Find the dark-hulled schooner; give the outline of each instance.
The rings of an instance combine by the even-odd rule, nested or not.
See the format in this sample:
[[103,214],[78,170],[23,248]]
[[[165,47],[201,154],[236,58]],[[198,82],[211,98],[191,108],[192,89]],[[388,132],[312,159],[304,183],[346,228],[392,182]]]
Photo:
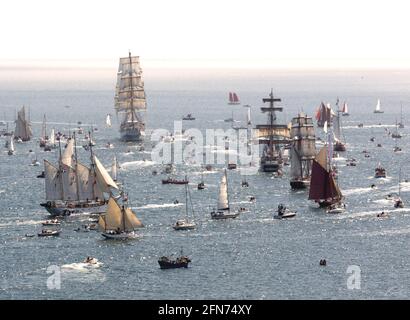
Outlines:
[[332,120],[334,113],[329,104],[327,105],[325,105],[322,101],[321,104],[317,110],[316,113],[317,126],[320,127],[324,127],[325,122],[327,122],[328,125],[332,123]]
[[145,135],[145,124],[143,116],[143,112],[146,111],[146,101],[145,96],[144,83],[142,80],[142,70],[140,66],[139,56],[132,56],[129,52],[129,56],[124,58],[120,58],[119,66],[117,76],[117,81],[115,99],[115,107],[117,114],[121,119],[120,129],[121,139],[124,141],[142,141]]
[[292,119],[290,135],[291,139],[291,147],[290,151],[291,163],[291,168],[290,173],[291,177],[290,184],[292,189],[300,189],[307,188],[310,183],[311,170],[312,166],[312,162],[316,154],[314,125],[312,119],[302,112],[297,116]]
[[281,150],[281,146],[289,143],[290,131],[286,124],[278,124],[277,121],[276,111],[283,112],[283,107],[275,106],[275,102],[281,102],[281,99],[273,97],[273,90],[272,88],[269,98],[263,98],[263,103],[269,103],[269,107],[261,107],[261,111],[267,114],[268,120],[268,124],[256,125],[256,136],[259,141],[259,143],[264,145],[263,152],[260,163],[260,169],[264,172],[276,172],[281,169],[283,162]]

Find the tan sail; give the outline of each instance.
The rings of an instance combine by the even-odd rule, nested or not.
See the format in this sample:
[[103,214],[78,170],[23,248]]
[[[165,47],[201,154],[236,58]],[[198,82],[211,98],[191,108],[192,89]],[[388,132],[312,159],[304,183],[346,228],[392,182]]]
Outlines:
[[74,139],[69,139],[69,140],[63,154],[62,153],[61,161],[64,165],[72,167],[74,166],[73,155],[74,157]]
[[101,215],[100,214],[98,223],[100,230],[101,231],[105,231],[106,229],[105,215]]
[[140,220],[136,217],[135,213],[129,208],[125,208],[124,214],[125,224],[125,231],[132,231],[136,228],[140,228],[144,226],[143,225]]
[[119,189],[117,185],[113,180],[107,171],[101,163],[96,156],[94,156],[94,160],[96,167],[96,173],[97,181],[99,185],[101,190],[106,193],[110,193],[111,189],[111,188],[118,189]]
[[327,146],[324,146],[319,152],[316,157],[315,160],[317,162],[326,170],[327,170],[327,158],[328,150]]
[[111,197],[109,200],[106,214],[104,215],[105,225],[105,230],[117,230],[124,231],[124,222],[123,222],[121,209],[117,202]]
[[24,141],[27,141],[31,139],[32,135],[32,131],[30,122],[26,119],[26,115],[25,108],[23,105],[23,108],[18,112],[14,134],[15,138],[20,138]]

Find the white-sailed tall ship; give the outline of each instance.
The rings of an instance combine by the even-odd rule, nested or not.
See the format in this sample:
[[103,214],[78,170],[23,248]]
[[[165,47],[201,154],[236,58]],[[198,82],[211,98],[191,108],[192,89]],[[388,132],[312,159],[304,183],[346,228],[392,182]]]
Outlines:
[[142,80],[142,70],[140,66],[139,56],[132,56],[129,52],[129,56],[124,58],[120,58],[119,67],[117,77],[117,81],[115,99],[115,107],[117,114],[121,119],[120,129],[121,139],[124,141],[142,141],[145,135],[145,123],[143,117],[143,112],[146,111],[146,101],[145,96],[144,83]]
[[18,112],[17,116],[17,120],[15,121],[16,125],[14,133],[14,138],[17,140],[21,139],[21,141],[30,141],[33,135],[30,121],[26,117],[26,113],[24,105],[21,110]]
[[98,159],[93,153],[91,147],[91,166],[89,167],[79,162],[77,158],[75,138],[70,138],[63,153],[61,153],[61,142],[60,145],[60,158],[58,164],[54,165],[48,161],[44,159],[45,173],[45,180],[46,202],[41,204],[52,216],[61,216],[80,213],[102,213],[106,211],[107,198],[106,195],[112,195],[112,189],[119,189],[117,184],[113,180],[107,171]]
[[306,188],[310,185],[310,181],[312,162],[316,155],[315,138],[313,119],[302,112],[297,117],[292,118],[291,129],[291,147],[290,151],[291,165],[290,173],[291,177],[290,184],[292,189],[301,189]]

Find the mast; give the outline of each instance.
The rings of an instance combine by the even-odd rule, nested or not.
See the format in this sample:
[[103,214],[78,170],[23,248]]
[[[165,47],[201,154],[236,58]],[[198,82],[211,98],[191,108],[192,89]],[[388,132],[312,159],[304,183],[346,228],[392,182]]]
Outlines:
[[131,105],[131,111],[132,123],[134,123],[134,112],[133,97],[134,93],[133,92],[133,87],[132,70],[132,64],[131,53],[129,50],[129,60],[130,66],[129,71],[130,81],[130,85],[131,101],[130,99]]
[[64,187],[62,179],[62,170],[63,172],[62,164],[62,160],[61,145],[61,141],[59,138],[58,142],[59,140],[59,174],[61,185],[61,199],[64,200]]
[[[188,184],[185,184],[186,201],[186,218],[188,222]],[[187,176],[185,176],[185,180],[187,181]]]
[[[91,162],[91,167],[92,173],[94,177],[94,182],[96,181],[96,177],[95,164],[93,152],[92,148],[92,144],[93,143],[89,143],[90,148]],[[93,200],[95,200],[96,199],[95,188],[93,185],[92,190],[93,196]],[[91,142],[91,132],[89,131],[88,133],[90,138],[90,142]]]
[[227,199],[228,205],[228,209],[230,212],[230,204],[228,188],[229,188],[228,184],[227,173],[226,168],[224,172],[225,177],[226,185]]
[[79,184],[78,167],[77,149],[76,144],[76,135],[75,130],[73,134],[74,142],[74,148],[75,160],[75,164],[76,182],[76,186],[77,186],[76,190],[77,200],[80,201],[80,197],[79,190],[80,189]]

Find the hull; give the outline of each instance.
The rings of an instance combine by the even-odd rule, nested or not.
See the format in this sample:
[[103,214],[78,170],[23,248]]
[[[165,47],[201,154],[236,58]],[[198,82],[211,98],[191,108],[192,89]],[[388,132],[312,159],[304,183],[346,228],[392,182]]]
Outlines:
[[296,216],[296,212],[290,212],[286,213],[282,215],[274,215],[274,218],[277,219],[284,219],[291,218]]
[[278,161],[262,161],[260,165],[260,170],[263,172],[276,172],[281,169],[282,166],[281,165]]
[[135,126],[129,125],[125,126],[121,126],[120,131],[121,136],[121,140],[127,142],[137,142],[142,141],[145,135],[143,131],[139,128]]
[[336,143],[334,146],[334,151],[346,151],[346,148],[344,144],[342,143]]
[[191,224],[189,225],[185,225],[179,226],[175,225],[173,226],[174,230],[178,230],[176,231],[182,230],[180,231],[187,230],[192,230],[196,228],[196,225],[195,224]]
[[188,184],[188,181],[182,180],[183,181],[171,180],[162,180],[162,184],[177,184],[179,185]]
[[384,111],[381,111],[375,110],[374,113],[384,113]]
[[128,233],[122,232],[124,233],[115,234],[117,233],[102,233],[102,235],[105,239],[116,240],[120,240],[135,239],[139,237],[133,232]]
[[293,180],[289,182],[292,189],[305,189],[309,187],[310,185],[310,180]]
[[165,269],[182,268],[188,268],[188,266],[189,262],[178,262],[180,263],[174,262],[170,262],[158,261],[159,264],[161,269]]
[[228,212],[226,213],[222,211],[217,211],[219,212],[211,212],[211,218],[215,220],[233,219],[239,216],[239,213],[232,213]]
[[44,203],[39,205],[43,206],[48,212],[49,212],[51,216],[69,216],[73,214],[100,214],[105,213],[107,209],[107,205],[103,205],[84,207],[80,207],[70,208],[66,206],[64,208],[63,206],[59,207],[49,205],[46,203]]

